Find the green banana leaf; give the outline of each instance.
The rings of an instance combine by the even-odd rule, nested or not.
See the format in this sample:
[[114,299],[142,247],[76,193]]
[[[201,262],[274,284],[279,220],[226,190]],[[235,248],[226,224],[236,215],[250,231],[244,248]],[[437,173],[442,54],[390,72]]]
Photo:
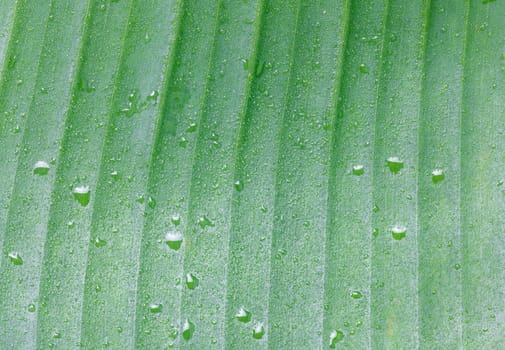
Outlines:
[[505,1],[501,0],[206,0],[0,0],[0,349],[9,349],[457,349],[505,349]]

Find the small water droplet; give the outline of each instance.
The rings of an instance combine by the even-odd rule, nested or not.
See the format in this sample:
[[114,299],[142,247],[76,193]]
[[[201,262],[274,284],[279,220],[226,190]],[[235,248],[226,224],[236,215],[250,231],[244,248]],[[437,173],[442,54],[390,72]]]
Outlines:
[[360,64],[359,69],[361,73],[367,73],[368,71],[367,66],[364,64]]
[[214,225],[211,220],[204,215],[205,216],[199,217],[197,221],[198,225],[202,228],[205,228],[207,226],[214,226]]
[[151,303],[149,306],[149,311],[152,313],[161,313],[163,308],[163,305],[160,303]]
[[351,292],[351,297],[355,299],[359,299],[362,298],[362,293],[359,291],[355,291]]
[[258,322],[255,326],[253,330],[253,338],[256,339],[260,339],[264,336],[265,332],[265,329],[262,322]]
[[18,252],[10,252],[9,254],[8,252],[8,257],[11,262],[15,265],[19,265],[18,266],[23,264],[23,260],[21,256],[20,256]]
[[244,186],[243,187],[243,183],[239,180],[238,180],[234,182],[234,186],[237,191],[240,192],[242,191]]
[[32,303],[28,305],[28,312],[32,313],[36,311],[36,306]]
[[359,176],[364,174],[364,166],[360,164],[358,165],[354,165],[352,169],[353,176],[354,175],[355,175]]
[[191,273],[187,273],[186,276],[186,283],[187,287],[191,290],[193,290],[198,287],[199,283],[199,279],[193,274]]
[[400,157],[392,156],[394,157],[389,157],[386,161],[389,168],[391,172],[396,173],[400,171],[403,167],[404,166],[404,162],[403,161],[398,158]]
[[265,66],[265,62],[261,60],[257,62],[255,72],[256,77],[260,77],[263,74]]
[[330,334],[329,345],[332,349],[336,347],[336,344],[344,339],[344,333],[340,330],[333,330]]
[[460,270],[461,269],[461,265],[458,263],[459,264],[455,264],[454,268],[457,270]]
[[33,168],[33,173],[37,175],[46,175],[49,171],[50,167],[48,163],[40,160],[36,162]]
[[444,180],[445,176],[444,171],[441,169],[436,169],[432,171],[432,179],[433,183],[438,183]]
[[147,202],[148,206],[150,209],[154,209],[156,207],[156,203],[155,199],[150,196],[149,195]]
[[183,325],[182,330],[182,335],[183,337],[186,341],[191,339],[193,335],[195,328],[195,324],[190,321],[187,319],[186,319]]
[[90,191],[89,186],[75,186],[72,192],[75,199],[84,207],[88,205],[90,200]]
[[397,225],[392,228],[392,235],[395,240],[399,240],[403,239],[406,235],[406,228],[403,226]]
[[181,218],[180,215],[176,214],[175,214],[171,217],[171,221],[174,225],[178,226],[181,222]]
[[104,247],[107,243],[107,241],[103,239],[99,238],[101,237],[96,237],[93,242],[94,242],[94,245],[99,248],[102,247]]
[[197,129],[197,124],[195,123],[191,123],[187,129],[186,130],[186,131],[191,133],[196,131]]
[[238,321],[246,323],[250,321],[251,319],[251,312],[242,307],[238,310],[238,311],[235,316],[236,317]]
[[173,325],[172,325],[168,328],[168,332],[167,332],[169,337],[174,340],[177,338],[179,332],[178,332],[177,328]]
[[159,95],[158,91],[154,90],[147,96],[147,100],[150,101],[154,102],[155,105],[157,102],[157,100]]
[[177,231],[172,231],[167,233],[165,237],[165,241],[169,248],[176,250],[180,249],[181,246],[183,241],[183,237],[181,233]]
[[55,331],[54,333],[53,331],[52,337],[55,339],[60,339],[61,337],[61,333],[57,331]]

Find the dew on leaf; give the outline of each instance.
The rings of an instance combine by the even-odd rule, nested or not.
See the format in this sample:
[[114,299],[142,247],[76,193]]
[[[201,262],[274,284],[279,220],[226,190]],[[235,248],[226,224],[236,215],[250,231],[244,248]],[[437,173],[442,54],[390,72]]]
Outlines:
[[197,221],[198,225],[202,228],[205,228],[207,226],[214,226],[214,225],[211,220],[204,215],[204,216],[199,217]]
[[260,339],[264,336],[265,332],[265,329],[263,323],[259,322],[254,326],[253,333],[253,335],[252,333],[254,339]]
[[103,247],[107,244],[107,241],[99,237],[96,237],[93,241],[95,246],[98,248]]
[[175,225],[177,226],[178,225],[181,223],[181,219],[180,215],[176,214],[174,214],[171,218],[171,222]]
[[9,260],[13,263],[13,264],[18,266],[23,265],[23,260],[19,253],[17,252],[9,252],[8,255]]
[[149,311],[152,313],[161,313],[163,308],[162,304],[158,303],[151,303],[149,306]]
[[436,169],[432,171],[432,179],[433,183],[438,183],[444,180],[445,176],[444,171],[441,169]]
[[244,186],[243,187],[243,183],[239,180],[238,180],[234,182],[234,186],[237,191],[240,192],[242,191]]
[[362,293],[359,291],[355,291],[351,292],[351,297],[355,299],[359,299],[362,298]]
[[185,341],[189,340],[192,338],[195,328],[195,324],[187,319],[186,319],[183,325],[182,330],[182,336]]
[[235,316],[236,317],[238,321],[246,323],[250,321],[251,319],[251,312],[250,312],[246,309],[242,307],[238,310],[238,311]]
[[329,345],[332,349],[336,347],[336,344],[344,339],[344,333],[340,330],[333,330],[330,334]]
[[37,175],[46,175],[49,171],[50,167],[48,163],[40,160],[36,162],[33,168],[33,173]]
[[166,234],[165,239],[167,246],[173,250],[179,250],[181,246],[183,241],[183,237],[181,233],[178,231],[171,231]]
[[391,230],[393,238],[396,240],[400,240],[404,238],[406,235],[406,228],[403,226],[399,225],[395,225]]
[[186,276],[186,283],[187,287],[191,290],[193,290],[197,288],[199,284],[199,280],[195,275],[191,273],[187,273]]
[[392,157],[387,158],[386,163],[387,161],[387,165],[391,172],[396,173],[397,173],[403,168],[404,164],[404,162],[397,157],[396,156],[392,156]]
[[352,169],[353,176],[354,175],[359,176],[364,174],[364,166],[360,164],[358,165],[354,165]]
[[74,198],[78,201],[80,205],[84,207],[88,205],[90,200],[90,191],[89,186],[76,186],[72,191]]

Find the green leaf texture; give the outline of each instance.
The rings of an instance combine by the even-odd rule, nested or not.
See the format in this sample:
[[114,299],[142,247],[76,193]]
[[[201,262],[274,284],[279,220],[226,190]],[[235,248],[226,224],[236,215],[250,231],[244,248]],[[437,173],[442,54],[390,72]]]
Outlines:
[[505,336],[505,1],[459,0],[207,0],[0,0],[0,349],[373,349],[504,349]]

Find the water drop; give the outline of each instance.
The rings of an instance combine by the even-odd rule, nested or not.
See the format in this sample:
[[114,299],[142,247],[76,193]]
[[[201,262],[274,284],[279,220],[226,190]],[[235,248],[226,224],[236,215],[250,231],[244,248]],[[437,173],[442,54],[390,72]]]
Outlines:
[[355,299],[359,299],[362,298],[362,293],[359,291],[355,291],[351,292],[351,297]]
[[246,323],[250,321],[251,319],[251,312],[242,307],[238,310],[238,311],[235,316],[236,317],[238,321]]
[[399,240],[403,239],[406,235],[406,227],[397,225],[392,228],[392,235],[395,240]]
[[84,207],[88,205],[90,200],[90,191],[89,186],[75,186],[72,192],[75,199]]
[[457,270],[460,270],[461,269],[461,265],[459,264],[455,264],[454,268]]
[[188,132],[195,132],[197,129],[197,124],[195,123],[191,123],[187,129],[185,130]]
[[262,322],[258,322],[255,326],[253,330],[253,338],[256,339],[260,339],[264,336],[265,332],[265,329]]
[[256,77],[260,77],[263,73],[265,66],[265,62],[261,60],[257,62],[255,72]]
[[101,237],[96,237],[93,242],[94,242],[94,245],[99,248],[105,246],[107,243],[107,241],[103,239],[99,238]]
[[332,349],[336,347],[336,344],[344,339],[344,333],[340,330],[333,330],[330,335],[329,345]]
[[362,165],[354,165],[352,169],[353,176],[354,175],[355,175],[359,176],[364,174],[364,166]]
[[150,209],[154,209],[156,207],[156,203],[155,199],[150,196],[148,196],[148,198],[147,202],[148,206]]
[[191,339],[193,335],[195,328],[195,327],[194,323],[193,323],[187,319],[186,319],[183,325],[182,330],[182,336],[186,341]]
[[147,100],[150,101],[154,102],[155,105],[157,102],[157,100],[159,95],[158,91],[154,90],[147,96]]
[[193,274],[191,273],[187,273],[186,276],[186,283],[187,287],[191,290],[193,290],[198,287],[199,283],[199,279]]
[[389,157],[386,161],[389,168],[391,172],[396,173],[400,171],[403,168],[404,164],[402,160],[395,156],[391,157]]
[[361,73],[367,73],[368,71],[367,66],[364,64],[360,64],[359,69]]
[[202,228],[205,228],[207,226],[214,226],[214,225],[210,219],[208,219],[205,215],[201,217],[197,220],[198,225]]
[[177,226],[178,225],[182,222],[181,221],[180,215],[176,214],[174,214],[171,218],[171,222],[175,225]]
[[9,259],[14,265],[18,265],[18,266],[23,264],[23,260],[21,256],[20,256],[18,252],[11,252],[9,253],[8,254]]
[[32,303],[28,305],[28,312],[32,313],[36,311],[36,306]]
[[165,237],[165,241],[169,248],[176,250],[180,249],[181,246],[183,241],[183,237],[181,233],[177,231],[172,231],[167,233]]
[[43,161],[37,161],[34,166],[33,169],[33,173],[37,175],[46,175],[49,171],[50,166],[49,165],[47,162]]
[[162,304],[158,303],[151,303],[149,306],[149,311],[152,313],[161,313],[163,308]]
[[436,169],[432,171],[432,179],[433,183],[438,183],[444,180],[445,176],[444,171],[441,169]]
[[238,180],[234,182],[234,186],[235,188],[238,192],[242,191],[244,186],[243,187],[243,183],[239,180]]

